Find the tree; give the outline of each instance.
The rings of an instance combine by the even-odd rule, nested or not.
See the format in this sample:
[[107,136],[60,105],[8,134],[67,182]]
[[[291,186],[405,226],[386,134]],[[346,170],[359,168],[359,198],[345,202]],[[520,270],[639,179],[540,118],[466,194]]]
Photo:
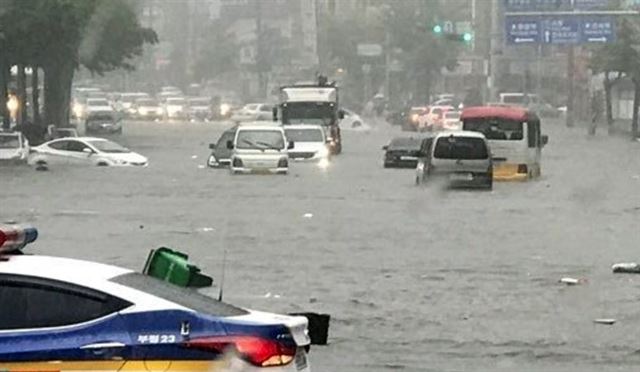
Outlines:
[[44,72],[45,117],[46,123],[63,124],[68,122],[72,80],[76,69],[81,65],[98,74],[120,68],[133,68],[129,61],[133,57],[142,53],[143,43],[156,43],[157,37],[153,30],[141,27],[129,2],[125,0],[11,0],[7,10],[0,18],[0,23],[5,34],[5,49],[10,57],[9,65],[20,64],[32,66],[40,66]]
[[[613,124],[611,96],[611,91],[614,85],[621,81],[624,77],[628,77],[632,81],[634,88],[634,96],[631,129],[632,137],[636,139],[639,135],[638,130],[638,109],[640,105],[640,52],[638,49],[638,41],[640,37],[640,30],[637,24],[628,19],[622,19],[618,24],[616,42],[604,45],[595,50],[590,63],[591,68],[596,72],[603,73],[605,78],[604,83],[606,115],[610,132]],[[611,76],[615,73],[615,77]]]

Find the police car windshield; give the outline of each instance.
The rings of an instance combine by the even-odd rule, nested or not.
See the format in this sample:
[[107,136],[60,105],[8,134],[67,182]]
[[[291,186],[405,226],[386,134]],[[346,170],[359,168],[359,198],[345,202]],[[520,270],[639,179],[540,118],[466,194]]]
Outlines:
[[217,300],[191,289],[179,287],[152,277],[139,273],[130,273],[114,277],[109,281],[147,293],[166,300],[199,312],[217,316],[237,316],[249,314],[246,310],[231,305]]

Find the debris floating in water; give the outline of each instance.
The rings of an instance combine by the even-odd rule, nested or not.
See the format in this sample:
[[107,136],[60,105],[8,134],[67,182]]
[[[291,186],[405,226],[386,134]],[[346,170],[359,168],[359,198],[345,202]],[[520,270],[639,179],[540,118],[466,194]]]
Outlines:
[[559,282],[562,283],[569,285],[573,285],[582,284],[587,282],[586,279],[581,278],[579,279],[567,277],[564,277],[560,279]]
[[631,273],[640,274],[640,266],[638,263],[632,262],[629,262],[625,263],[619,263],[612,265],[612,269],[613,273]]
[[312,218],[313,216],[313,214],[311,213],[306,213],[302,216],[305,218]]
[[198,165],[199,170],[200,169],[204,169],[206,167],[203,165]]
[[597,324],[612,325],[616,323],[616,319],[608,318],[601,318],[593,320],[595,321],[593,322]]
[[198,231],[203,232],[209,232],[214,231],[214,228],[210,227],[201,227],[203,228],[199,228]]
[[196,159],[199,157],[196,155],[192,155],[191,157],[192,159]]

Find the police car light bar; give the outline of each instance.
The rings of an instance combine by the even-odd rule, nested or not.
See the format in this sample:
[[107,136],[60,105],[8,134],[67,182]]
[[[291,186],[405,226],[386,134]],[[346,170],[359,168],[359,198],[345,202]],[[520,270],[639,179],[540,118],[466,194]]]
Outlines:
[[20,250],[28,244],[33,242],[37,239],[38,233],[37,229],[31,226],[15,225],[0,225],[0,254],[5,253],[9,253]]

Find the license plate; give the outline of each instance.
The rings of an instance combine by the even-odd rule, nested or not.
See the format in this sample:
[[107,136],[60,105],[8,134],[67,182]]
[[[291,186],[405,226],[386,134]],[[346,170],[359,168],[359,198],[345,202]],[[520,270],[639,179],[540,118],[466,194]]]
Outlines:
[[302,370],[308,367],[307,359],[304,349],[299,348],[296,353],[295,360],[296,369],[298,370]]
[[449,178],[453,181],[471,181],[473,178],[471,174],[467,173],[454,173],[456,174],[451,174]]
[[401,156],[400,159],[406,161],[410,161],[417,160],[417,158],[416,157],[408,156]]

